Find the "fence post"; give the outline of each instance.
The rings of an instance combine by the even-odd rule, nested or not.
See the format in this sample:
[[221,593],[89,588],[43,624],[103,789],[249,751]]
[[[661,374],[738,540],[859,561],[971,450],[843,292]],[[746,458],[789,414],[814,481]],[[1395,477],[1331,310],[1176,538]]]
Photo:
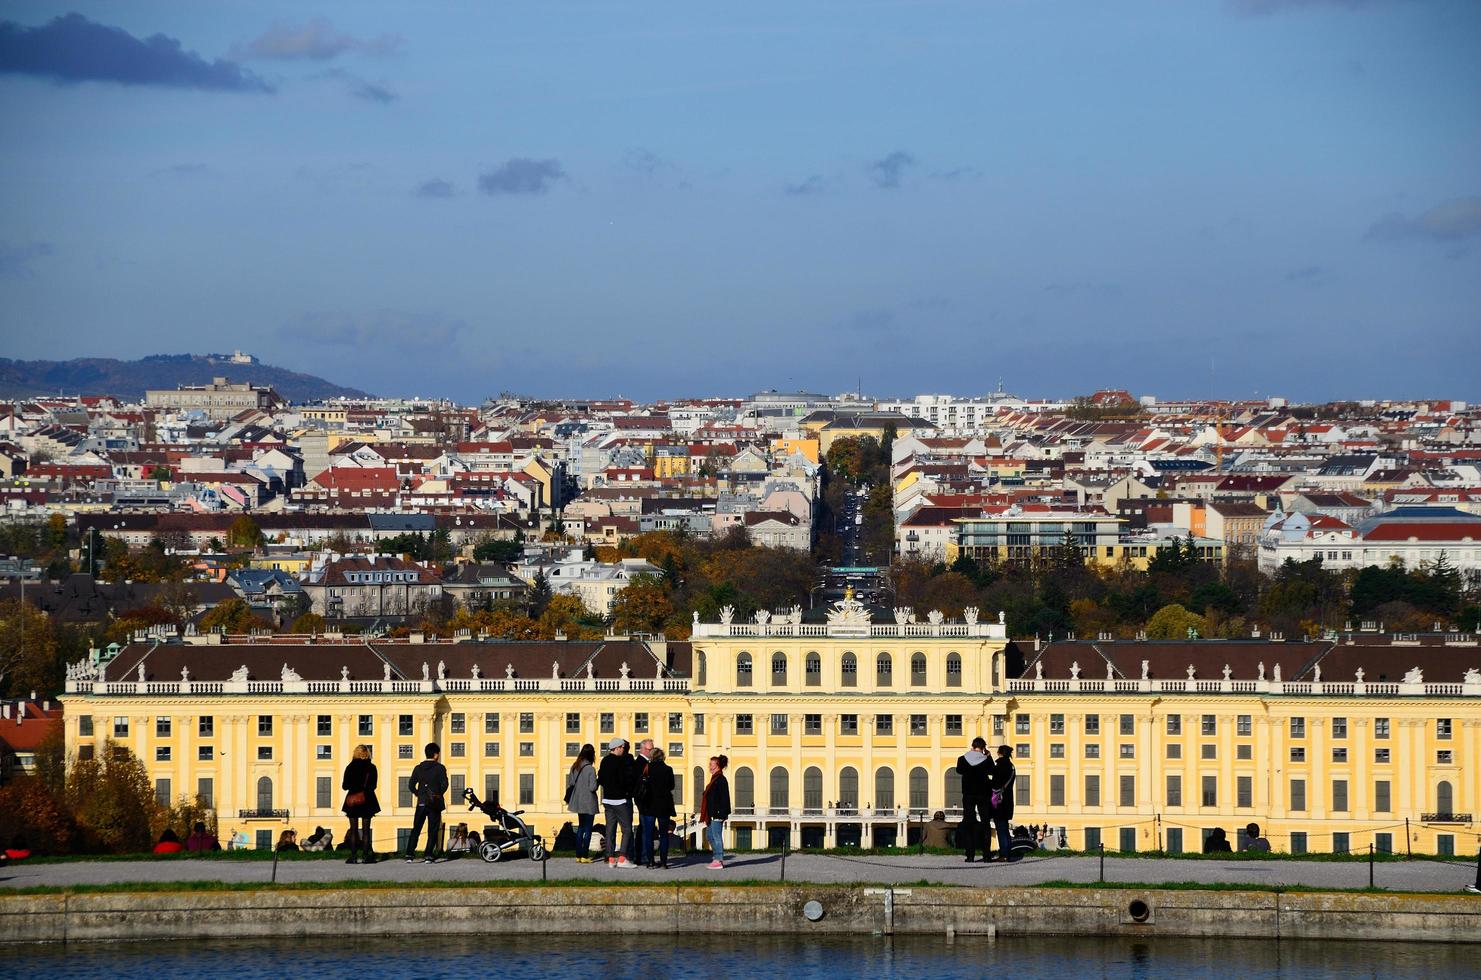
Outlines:
[[1477,893],[1481,893],[1481,847],[1478,847],[1476,884],[1466,886],[1466,890]]
[[1410,819],[1406,816],[1404,823],[1405,825],[1406,851],[1408,859],[1412,861],[1412,840],[1410,834]]
[[781,856],[780,869],[780,881],[785,882],[786,878],[785,871],[786,859],[789,847],[789,842],[790,834],[789,832],[788,837],[784,838]]
[[549,850],[546,846],[542,836],[537,839],[541,842],[542,854],[541,866],[542,876],[542,881],[548,880],[548,864]]
[[1374,867],[1375,845],[1370,842],[1369,849],[1369,876],[1369,887],[1374,888]]
[[272,868],[271,882],[275,885],[276,879],[276,874],[280,849],[276,846],[274,846],[273,853],[274,854]]
[[1105,846],[1103,840],[1099,844],[1099,879],[1100,883],[1104,883],[1104,864]]

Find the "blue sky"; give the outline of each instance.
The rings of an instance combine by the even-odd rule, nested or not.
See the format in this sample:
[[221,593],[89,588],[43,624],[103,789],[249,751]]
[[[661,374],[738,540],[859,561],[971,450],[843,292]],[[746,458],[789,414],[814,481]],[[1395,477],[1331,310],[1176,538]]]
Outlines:
[[192,2],[6,3],[0,23],[0,355],[35,359],[248,349],[270,361],[378,392],[478,398],[500,391],[645,397],[746,393],[761,387],[979,393],[998,383],[1027,396],[1067,396],[1109,385],[1162,396],[1481,397],[1481,62],[1481,3],[1414,0],[1169,0],[1068,3],[993,0],[959,3],[537,4]]

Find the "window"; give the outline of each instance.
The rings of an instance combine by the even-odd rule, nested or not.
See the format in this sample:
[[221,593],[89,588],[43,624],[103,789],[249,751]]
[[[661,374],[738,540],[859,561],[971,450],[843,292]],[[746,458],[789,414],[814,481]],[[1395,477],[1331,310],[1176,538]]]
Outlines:
[[1051,735],[1063,735],[1065,731],[1065,720],[1063,714],[1050,714],[1049,729]]
[[1180,736],[1182,733],[1181,715],[1168,715],[1166,719],[1166,734],[1170,736]]
[[1085,754],[1085,758],[1090,759],[1100,759],[1100,745],[1093,743],[1084,745]]
[[486,714],[485,719],[484,730],[485,734],[496,734],[500,732],[500,716],[497,714]]
[[413,747],[409,744],[397,745],[397,759],[409,760],[413,758]]
[[129,729],[129,719],[124,716],[115,716],[113,722],[113,737],[116,739],[128,737]]
[[1204,714],[1201,718],[1201,734],[1204,736],[1217,736],[1217,719],[1215,715],[1211,714]]
[[1374,721],[1374,735],[1376,739],[1388,739],[1390,736],[1390,719],[1386,718],[1376,718]]
[[1016,806],[1031,806],[1031,776],[1026,773],[1018,773],[1014,779],[1014,797]]
[[751,714],[737,714],[735,722],[735,731],[737,735],[749,736],[753,734],[753,720]]
[[1087,774],[1085,778],[1084,805],[1088,807],[1097,807],[1101,805],[1100,792],[1101,787],[1099,774]]
[[815,652],[811,652],[806,655],[805,662],[805,686],[821,686],[821,657]]
[[214,796],[214,779],[211,777],[200,777],[197,781],[197,795],[203,804],[208,807],[214,807],[215,803]]
[[580,742],[571,741],[564,743],[564,755],[569,758],[575,757],[579,753],[580,747]]
[[784,713],[773,713],[771,716],[771,725],[770,730],[772,735],[786,735],[788,732],[788,715]]
[[466,777],[462,774],[452,774],[450,777],[450,795],[453,801],[461,801],[466,785]]
[[845,652],[841,661],[841,683],[843,687],[857,687],[857,658],[853,653]]
[[1248,744],[1241,744],[1236,746],[1236,760],[1252,760],[1252,745]]
[[1445,857],[1453,857],[1455,854],[1455,838],[1454,834],[1437,834],[1436,841],[1437,855]]
[[1049,806],[1065,806],[1065,777],[1061,774],[1051,774],[1049,778]]
[[93,720],[89,714],[84,716],[79,716],[79,737],[91,737],[94,735]]
[[737,769],[734,782],[734,807],[748,809],[755,807],[754,796],[754,774],[750,768],[743,766]]
[[804,734],[809,736],[822,734],[822,715],[816,713],[804,714]]
[[534,743],[529,741],[521,741],[519,744],[519,756],[528,758],[534,756]]
[[1236,733],[1238,737],[1248,737],[1252,735],[1252,715],[1238,715],[1236,721],[1237,726]]
[[649,713],[645,712],[639,712],[634,714],[634,721],[633,723],[634,731],[638,733],[648,733],[649,729]]
[[1348,751],[1346,747],[1336,747],[1332,749],[1332,761],[1335,763],[1346,763],[1348,760]]
[[[604,712],[599,714],[599,730],[601,734],[613,734],[615,731],[615,714],[611,712]],[[528,729],[524,728],[524,715],[521,715],[521,732],[525,732],[532,731],[532,728]]]
[[1129,759],[1135,757],[1135,747],[1133,743],[1121,743],[1119,747],[1119,752],[1120,758]]
[[374,723],[372,715],[358,715],[358,735],[365,737],[373,736],[374,732]]
[[840,716],[840,735],[849,736],[857,736],[859,733],[858,716],[855,714],[844,714]]
[[736,677],[736,687],[752,687],[752,659],[750,653],[742,652],[737,656]]
[[924,736],[928,734],[927,720],[927,716],[923,714],[912,714],[910,717],[910,734],[913,736]]
[[962,682],[962,664],[961,657],[955,652],[948,654],[946,661],[946,687],[960,687]]
[[1308,836],[1306,832],[1292,832],[1290,835],[1290,853],[1295,854],[1305,854],[1308,850]]
[[162,807],[169,807],[171,804],[171,780],[167,778],[161,778],[155,780],[155,795],[156,803]]
[[1064,743],[1060,742],[1050,743],[1050,758],[1055,759],[1064,759],[1066,756]]
[[1346,854],[1350,852],[1350,835],[1346,832],[1333,832],[1333,854]]
[[1346,812],[1348,808],[1348,781],[1344,779],[1333,779],[1332,784],[1332,800],[1331,809],[1335,812]]
[[458,741],[450,744],[450,758],[463,758],[466,754],[466,742]]
[[889,714],[881,714],[876,716],[875,720],[876,724],[876,735],[883,736],[888,736],[893,735],[893,716]]
[[1377,780],[1374,784],[1374,801],[1373,808],[1375,812],[1391,813],[1391,783],[1387,780]]
[[1182,756],[1182,745],[1179,743],[1166,743],[1166,757],[1169,759],[1180,759]]
[[822,771],[816,767],[810,767],[805,770],[803,778],[803,805],[806,810],[819,811],[823,808],[823,780]]
[[465,713],[460,712],[450,713],[450,730],[451,734],[466,734],[466,717]]
[[270,777],[264,776],[257,780],[257,809],[262,812],[270,812],[273,808],[273,785]]
[[887,687],[892,685],[892,657],[887,653],[880,653],[877,658],[877,671],[876,682],[878,687]]
[[1216,760],[1217,756],[1217,745],[1213,743],[1209,743],[1200,746],[1200,758],[1204,760]]
[[212,761],[214,758],[214,747],[208,745],[198,746],[198,761]]
[[697,714],[693,716],[693,732],[698,735],[705,734],[705,714]]
[[1095,851],[1100,849],[1102,841],[1100,828],[1090,827],[1084,828],[1084,843],[1086,851]]
[[1447,740],[1452,739],[1452,719],[1446,718],[1436,719],[1436,739]]
[[1202,807],[1217,807],[1217,775],[1203,775],[1201,780],[1202,800]]
[[498,799],[500,787],[500,774],[496,773],[486,773],[484,779],[484,797],[485,801],[495,801]]
[[772,768],[769,775],[769,806],[776,808],[789,808],[789,774],[785,767],[777,766]]
[[1295,716],[1290,719],[1290,738],[1304,738],[1306,733],[1305,721],[1304,717]]
[[1031,743],[1016,743],[1014,750],[1015,756],[1019,759],[1025,759],[1030,757]]
[[1290,762],[1306,762],[1306,751],[1304,747],[1297,746],[1290,749]]
[[948,736],[961,736],[963,733],[963,719],[961,714],[949,714],[945,716],[945,734]]
[[1335,739],[1344,739],[1348,737],[1348,720],[1344,717],[1337,717],[1332,719],[1332,737]]
[[1442,765],[1450,765],[1453,761],[1453,750],[1445,749],[1447,750],[1438,750],[1436,756],[1436,763]]
[[535,778],[533,773],[520,773],[519,778],[519,806],[532,806],[534,802],[534,784]]
[[[519,714],[519,732],[522,734],[529,734],[534,732],[535,725],[534,714],[530,712],[525,712]],[[611,714],[604,716],[610,726]],[[605,733],[610,731],[610,727],[602,729]]]
[[1029,735],[1031,731],[1031,720],[1029,715],[1025,714],[1020,714],[1015,717],[1015,734],[1020,735]]
[[1002,715],[992,717],[992,730],[994,737],[1001,737],[1004,733],[1005,720]]
[[1166,805],[1170,807],[1182,807],[1182,783],[1181,776],[1176,774],[1169,774],[1166,778],[1166,786],[1167,796]]
[[257,747],[257,761],[271,761],[273,757],[273,747],[269,745],[265,745]]
[[1391,750],[1386,747],[1375,749],[1375,763],[1386,764],[1391,761]]
[[498,757],[500,754],[500,743],[495,741],[486,741],[484,744],[484,753],[485,757]]
[[1135,807],[1135,775],[1129,774],[1119,775],[1119,806],[1124,807]]
[[1292,778],[1290,782],[1290,810],[1295,811],[1306,811],[1306,779]]
[[170,717],[166,716],[160,716],[156,718],[156,737],[163,738],[167,738],[171,736],[172,725]]
[[1253,792],[1253,777],[1246,775],[1236,777],[1236,807],[1249,808],[1253,806],[1252,796]]
[[927,682],[927,662],[924,653],[917,652],[912,655],[910,663],[911,687],[924,687]]
[[772,655],[771,662],[771,685],[776,686],[785,686],[787,682],[787,659],[784,653],[777,652]]
[[581,730],[581,721],[579,713],[570,712],[565,715],[565,730],[567,734],[579,734]]
[[404,737],[413,736],[415,733],[413,716],[409,714],[402,714],[398,716],[398,735]]
[[875,774],[875,795],[874,805],[875,809],[891,809],[895,806],[894,793],[894,777],[893,770],[888,767],[880,767]]
[[682,734],[684,730],[683,719],[682,713],[675,712],[671,712],[668,717],[668,734]]
[[315,781],[316,793],[315,806],[321,809],[326,809],[332,807],[332,776],[317,776]]
[[171,746],[160,746],[155,749],[157,762],[167,762],[171,761]]
[[1137,829],[1134,827],[1124,827],[1119,829],[1119,850],[1125,853],[1134,853],[1137,849]]
[[332,737],[332,732],[333,728],[331,715],[318,715],[316,719],[316,733],[318,737]]
[[1119,730],[1121,735],[1132,735],[1135,733],[1134,716],[1130,714],[1121,714],[1119,721]]
[[1098,714],[1086,714],[1084,721],[1084,733],[1087,735],[1100,735],[1100,720]]
[[846,766],[839,773],[839,792],[838,806],[848,808],[858,807],[859,795],[858,789],[859,783],[858,772],[852,767]]

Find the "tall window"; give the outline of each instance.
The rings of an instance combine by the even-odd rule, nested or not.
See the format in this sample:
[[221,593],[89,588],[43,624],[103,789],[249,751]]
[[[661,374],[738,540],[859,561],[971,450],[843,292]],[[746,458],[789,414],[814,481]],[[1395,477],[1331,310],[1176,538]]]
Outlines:
[[875,793],[874,808],[879,809],[890,809],[894,807],[894,773],[889,767],[880,767],[875,773]]
[[909,805],[912,810],[923,810],[928,807],[929,779],[928,771],[920,766],[911,770],[909,776]]
[[857,807],[859,803],[859,778],[857,770],[849,766],[845,766],[840,772],[839,777],[838,804],[843,807]]
[[270,777],[264,776],[257,781],[257,809],[264,812],[273,810],[273,785]]
[[815,652],[810,652],[805,659],[805,682],[807,686],[821,686],[821,657]]
[[746,652],[742,652],[737,656],[736,679],[736,686],[741,687],[752,687],[752,656]]
[[917,652],[911,656],[911,687],[924,687],[927,682],[927,662],[924,653]]
[[945,805],[949,808],[957,808],[963,806],[961,775],[952,768],[945,771],[944,782],[944,791]]
[[789,799],[789,774],[784,766],[776,766],[771,770],[769,781],[770,806],[774,808],[786,808],[790,806]]
[[1453,789],[1452,784],[1446,780],[1442,780],[1437,784],[1436,799],[1436,808],[1438,813],[1448,816],[1454,813]]
[[785,653],[777,652],[772,655],[771,662],[771,685],[776,686],[785,686],[787,682],[787,659]]
[[946,687],[960,687],[962,682],[962,661],[960,656],[955,652],[947,654],[946,663]]
[[750,768],[742,766],[735,771],[735,798],[734,805],[739,808],[751,808],[755,807],[754,790],[754,774]]
[[845,652],[841,660],[841,686],[846,687],[857,687],[857,659],[854,653]]
[[877,686],[887,687],[892,685],[893,667],[892,657],[887,653],[880,653],[877,658]]
[[812,810],[820,810],[823,806],[823,782],[822,771],[817,767],[808,767],[804,773],[803,790],[804,794],[803,807]]

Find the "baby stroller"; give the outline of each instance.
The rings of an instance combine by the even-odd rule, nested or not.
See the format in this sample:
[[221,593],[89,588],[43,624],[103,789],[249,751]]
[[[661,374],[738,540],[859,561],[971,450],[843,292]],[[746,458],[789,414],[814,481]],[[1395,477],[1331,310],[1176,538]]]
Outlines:
[[481,802],[472,788],[465,788],[463,798],[471,810],[480,810],[494,822],[486,828],[483,842],[478,853],[483,860],[490,863],[498,861],[506,852],[524,847],[528,849],[530,860],[543,861],[547,855],[544,843],[535,836],[531,828],[520,817],[521,811],[506,811],[500,806],[496,797]]

